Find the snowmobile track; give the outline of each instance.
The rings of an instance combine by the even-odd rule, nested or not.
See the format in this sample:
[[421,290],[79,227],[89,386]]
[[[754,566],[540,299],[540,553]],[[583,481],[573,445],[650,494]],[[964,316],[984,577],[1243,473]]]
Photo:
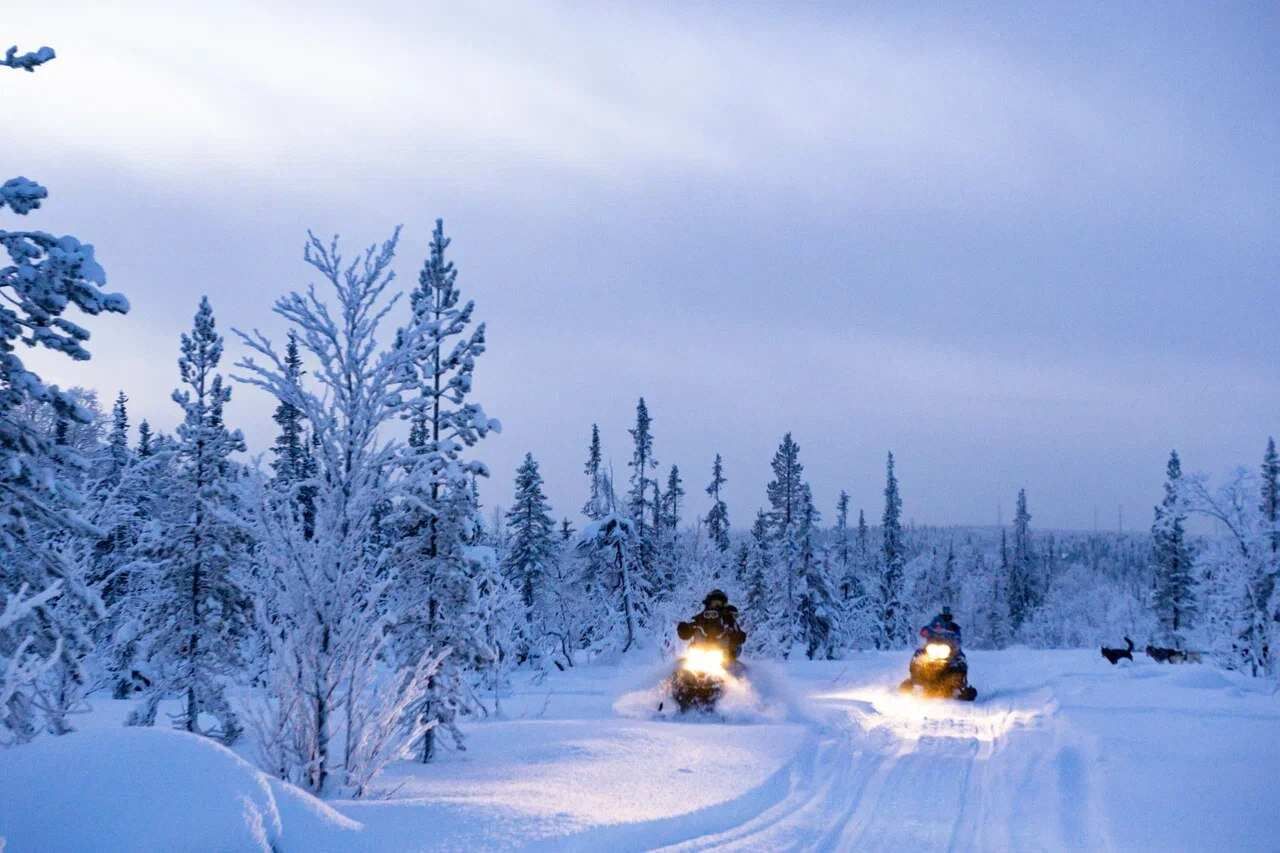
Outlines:
[[[1003,749],[1006,736],[1034,725],[1032,737],[1046,740],[1046,749],[1031,750],[1015,762],[1015,780],[1024,786],[1037,777],[1058,780],[1070,806],[1050,810],[1061,819],[1054,834],[1070,846],[1092,846],[1080,814],[1088,793],[1081,787],[1080,754],[1056,748],[1056,726],[1041,725],[1052,720],[1056,707],[1048,691],[976,705],[896,696],[876,690],[818,697],[827,713],[825,725],[816,726],[818,744],[811,761],[794,766],[787,796],[758,815],[732,829],[689,839],[663,849],[687,851],[718,850],[896,850],[916,848],[958,851],[990,846],[1007,847],[1016,839],[987,836],[1016,815],[1007,797],[992,793],[989,760]],[[1065,762],[1062,767],[1043,767],[1050,762]]]

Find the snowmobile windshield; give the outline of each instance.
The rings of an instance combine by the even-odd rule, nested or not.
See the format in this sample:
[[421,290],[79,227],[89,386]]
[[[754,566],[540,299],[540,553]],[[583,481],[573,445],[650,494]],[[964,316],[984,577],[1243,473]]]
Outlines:
[[946,643],[956,647],[960,646],[960,636],[959,632],[937,626],[932,624],[922,629],[920,633],[923,638],[928,642],[935,642]]

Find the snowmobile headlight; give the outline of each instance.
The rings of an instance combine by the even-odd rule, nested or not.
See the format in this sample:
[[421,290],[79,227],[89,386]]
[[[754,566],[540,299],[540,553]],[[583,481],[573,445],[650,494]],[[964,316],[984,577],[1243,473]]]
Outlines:
[[703,675],[724,675],[725,654],[722,649],[711,647],[690,647],[686,652],[683,662],[683,668],[693,673]]
[[928,643],[925,648],[926,654],[930,660],[943,661],[948,659],[951,655],[952,651],[950,645],[943,643]]

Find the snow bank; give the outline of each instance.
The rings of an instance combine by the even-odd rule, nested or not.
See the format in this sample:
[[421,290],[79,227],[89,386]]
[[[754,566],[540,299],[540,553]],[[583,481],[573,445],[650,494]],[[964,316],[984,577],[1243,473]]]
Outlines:
[[0,751],[0,777],[5,785],[0,804],[0,848],[9,851],[99,851],[278,851],[315,849],[315,841],[360,828],[355,823],[299,789],[271,779],[222,746],[202,737],[167,730],[125,728],[42,738],[29,745]]

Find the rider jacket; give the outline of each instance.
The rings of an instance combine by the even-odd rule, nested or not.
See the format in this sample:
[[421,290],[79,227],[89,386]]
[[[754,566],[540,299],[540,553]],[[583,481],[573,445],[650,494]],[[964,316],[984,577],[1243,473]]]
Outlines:
[[938,640],[952,643],[958,648],[961,643],[961,627],[952,620],[947,620],[938,615],[930,623],[920,629],[920,636],[926,640]]
[[681,640],[688,640],[702,637],[710,641],[723,643],[730,656],[736,659],[742,646],[745,642],[746,634],[736,623],[737,608],[731,605],[720,607],[709,607],[685,622],[677,623],[677,633]]

